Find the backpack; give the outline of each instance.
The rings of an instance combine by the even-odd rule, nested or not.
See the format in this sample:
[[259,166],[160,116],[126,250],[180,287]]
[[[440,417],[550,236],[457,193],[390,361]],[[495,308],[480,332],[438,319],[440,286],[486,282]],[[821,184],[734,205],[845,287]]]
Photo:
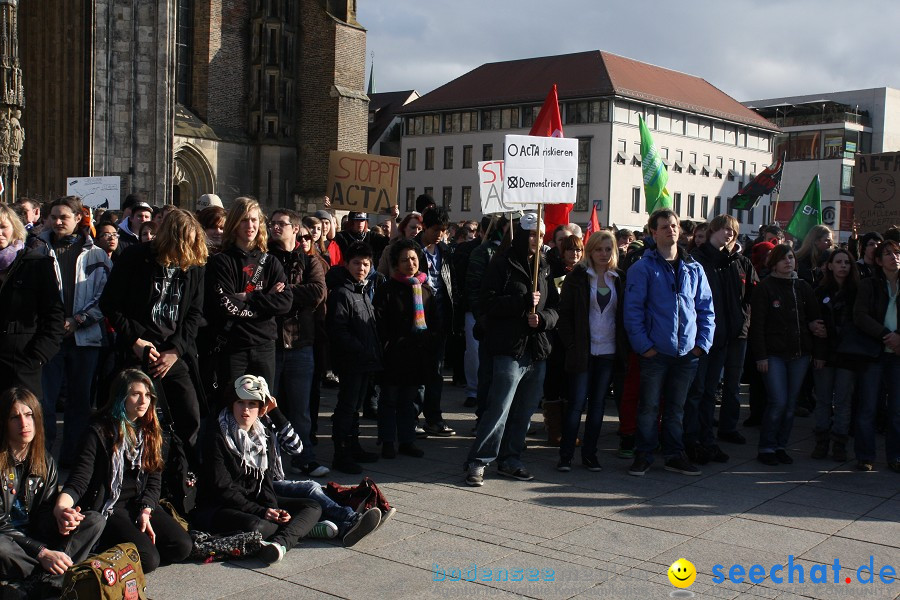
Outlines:
[[392,509],[385,497],[371,478],[365,477],[358,486],[344,486],[332,481],[323,488],[326,495],[339,505],[349,507],[359,513],[374,507],[380,509],[384,515]]
[[91,556],[82,562],[69,568],[64,576],[60,600],[73,600],[89,598],[100,600],[147,600],[146,591],[146,581],[141,565],[139,554],[134,544],[127,543],[117,545],[99,554]]

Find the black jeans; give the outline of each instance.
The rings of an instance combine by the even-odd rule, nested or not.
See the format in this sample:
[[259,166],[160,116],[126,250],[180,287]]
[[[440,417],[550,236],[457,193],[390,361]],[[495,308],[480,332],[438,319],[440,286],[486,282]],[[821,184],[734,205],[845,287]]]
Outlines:
[[[106,524],[100,513],[88,511],[76,530],[67,536],[60,535],[56,529],[56,520],[51,517],[40,527],[41,531],[36,534],[36,538],[46,542],[49,548],[64,552],[77,564],[86,558],[102,533]],[[34,574],[43,572],[40,562],[26,553],[15,541],[13,536],[0,534],[0,579],[9,580],[17,580],[24,579]],[[63,575],[52,577],[47,573],[48,579],[57,585],[62,585]]]
[[371,373],[348,370],[343,370],[339,373],[340,385],[334,415],[332,429],[332,440],[343,441],[351,437],[359,437],[359,412],[365,399],[368,395]]
[[189,556],[193,543],[187,532],[163,509],[157,508],[153,511],[150,522],[156,536],[156,544],[151,543],[149,536],[139,530],[135,522],[139,512],[137,508],[116,507],[107,519],[106,526],[100,539],[102,547],[107,548],[120,543],[134,543],[139,553],[143,571],[148,574],[162,564],[182,562]]
[[224,392],[230,389],[237,378],[243,375],[250,374],[263,377],[271,389],[274,382],[276,357],[275,342],[271,341],[259,346],[249,347],[238,351],[220,355],[217,369],[219,389]]
[[248,532],[259,531],[265,540],[280,544],[289,550],[317,524],[322,513],[321,507],[314,499],[288,498],[277,496],[278,508],[285,510],[292,516],[287,524],[278,524],[248,513],[230,508],[222,508],[216,511],[212,518],[212,527],[214,532],[225,533],[237,530]]

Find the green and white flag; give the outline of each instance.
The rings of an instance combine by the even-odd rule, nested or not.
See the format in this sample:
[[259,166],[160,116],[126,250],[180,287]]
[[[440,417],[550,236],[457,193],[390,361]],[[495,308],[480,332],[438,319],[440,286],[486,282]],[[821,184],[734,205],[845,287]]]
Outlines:
[[819,176],[817,174],[813,179],[794,213],[785,230],[785,231],[801,241],[813,227],[823,223],[822,218],[821,196]]
[[639,117],[641,161],[647,213],[651,214],[656,210],[663,208],[673,208],[673,201],[666,187],[668,179],[668,173],[664,166],[648,129],[642,117]]

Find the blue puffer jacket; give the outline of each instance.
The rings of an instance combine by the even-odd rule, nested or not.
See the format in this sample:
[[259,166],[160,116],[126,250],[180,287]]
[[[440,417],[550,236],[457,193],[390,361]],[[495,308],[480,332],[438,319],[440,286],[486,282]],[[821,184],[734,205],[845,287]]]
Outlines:
[[679,248],[680,261],[677,274],[667,261],[658,255],[657,248],[646,250],[642,259],[638,261],[628,270],[624,309],[624,325],[631,345],[635,352],[642,354],[653,348],[664,355],[683,356],[697,346],[708,353],[712,345],[715,323],[712,296],[703,268]]

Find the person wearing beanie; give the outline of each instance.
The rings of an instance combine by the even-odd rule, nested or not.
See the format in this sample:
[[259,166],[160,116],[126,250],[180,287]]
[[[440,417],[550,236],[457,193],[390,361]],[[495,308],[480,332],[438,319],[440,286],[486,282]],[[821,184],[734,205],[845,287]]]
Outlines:
[[547,332],[557,325],[558,291],[551,279],[549,266],[543,257],[539,257],[538,292],[533,291],[535,255],[540,249],[545,227],[534,213],[526,213],[521,219],[507,248],[499,250],[487,267],[481,287],[481,296],[486,318],[484,343],[492,361],[492,376],[485,411],[478,423],[474,442],[470,448],[465,465],[467,486],[483,486],[485,467],[496,460],[499,475],[529,482],[534,477],[525,467],[521,458],[529,425],[542,393],[546,361],[551,349]]

